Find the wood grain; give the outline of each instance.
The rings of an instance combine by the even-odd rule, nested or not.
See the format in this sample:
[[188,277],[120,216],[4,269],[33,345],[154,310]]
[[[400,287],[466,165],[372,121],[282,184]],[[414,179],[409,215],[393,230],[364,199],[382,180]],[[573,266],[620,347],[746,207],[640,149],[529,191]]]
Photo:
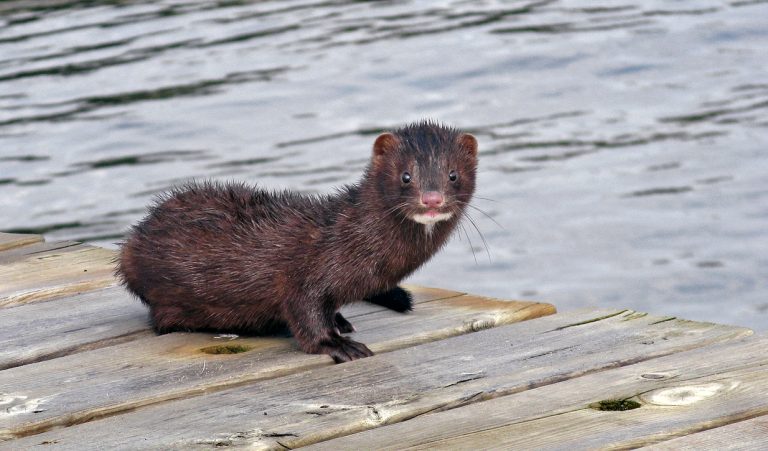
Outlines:
[[[153,449],[235,446],[263,449],[284,449],[310,444],[443,410],[447,410],[556,383],[592,373],[743,336],[750,332],[745,329],[659,318],[628,311],[593,310],[546,317],[428,343],[341,365],[330,366],[260,381],[233,379],[235,387],[201,396],[167,402],[96,421],[55,430],[9,442],[13,445],[25,447],[44,442],[57,449],[111,448],[138,447]],[[291,363],[292,353],[283,351],[272,360],[264,347],[251,354],[245,353],[238,364],[234,359],[202,357],[190,360],[188,347],[164,356],[168,361],[177,359],[185,363],[184,370],[162,371],[154,369],[137,381],[131,377],[142,368],[129,368],[123,373],[101,374],[89,364],[86,371],[70,376],[90,381],[90,394],[69,391],[63,382],[45,384],[40,380],[16,391],[49,410],[39,413],[54,418],[71,418],[74,423],[88,420],[81,417],[95,412],[93,408],[82,408],[85,398],[103,398],[106,391],[111,397],[127,390],[153,390],[157,397],[190,380],[231,365],[278,371]],[[370,313],[354,321],[361,331],[357,337],[381,350],[379,343],[398,342],[386,336],[396,328],[397,320],[377,322]],[[72,366],[48,367],[70,357],[19,368],[17,380],[25,380],[37,374],[59,375]],[[34,414],[18,415],[7,421],[8,436],[34,427]],[[100,368],[114,368],[114,363],[102,360]],[[145,357],[139,365],[154,365]],[[163,347],[155,345],[142,347],[149,350]],[[120,361],[118,352],[113,353],[113,359]],[[439,306],[441,300],[425,304]],[[268,364],[280,360],[281,367]],[[257,378],[251,369],[248,377]],[[39,371],[27,370],[38,365]]]
[[36,243],[44,241],[42,235],[24,234],[16,234],[0,232],[0,252],[14,248]]
[[20,247],[16,247],[0,252],[0,265],[5,265],[19,262],[41,253],[48,251],[62,250],[72,248],[87,248],[93,246],[74,241],[59,241],[57,242],[39,242]]
[[[113,287],[46,302],[40,302],[3,309],[0,315],[0,369],[5,369],[73,353],[86,349],[108,346],[117,342],[133,339],[150,334],[146,308],[137,300],[132,297],[120,287]],[[0,371],[0,376],[6,373]]]
[[[332,363],[328,356],[311,356],[296,350],[293,339],[260,337],[242,338],[229,342],[208,334],[174,334],[138,337],[136,332],[132,332],[135,341],[0,371],[0,387],[13,387],[13,393],[22,393],[25,400],[34,400],[35,405],[46,404],[45,412],[24,402],[15,406],[17,414],[0,418],[0,437],[21,435],[63,424],[71,424],[145,405],[293,373]],[[355,336],[367,344],[376,352],[386,352],[477,330],[552,313],[554,309],[548,304],[493,300],[442,290],[413,288],[417,306],[413,313],[399,314],[365,302],[345,308],[345,315],[360,330]],[[116,315],[124,317],[118,325],[129,330],[146,331],[146,325],[136,324],[145,317],[138,302],[133,302],[136,307],[114,308]],[[250,348],[248,352],[231,355],[212,355],[201,352],[204,347],[221,344],[234,344]],[[113,308],[113,304],[102,302],[102,308],[85,311],[106,313],[106,306]],[[44,348],[56,340],[34,340]],[[33,306],[38,307],[60,304],[58,300]],[[92,324],[97,320],[84,317],[82,325]],[[18,352],[29,352],[17,346],[12,353],[18,359]],[[28,310],[33,314],[31,305],[8,310]],[[117,326],[108,318],[109,327]],[[72,312],[82,318],[83,312]]]
[[[764,352],[768,344],[767,337],[752,338],[694,350],[578,378],[453,410],[420,417],[411,421],[320,443],[310,449],[352,450],[366,443],[375,443],[378,449],[392,450],[413,449],[631,449],[685,435],[701,430],[768,413],[768,374],[764,370],[768,357]],[[589,407],[600,400],[631,399],[641,402],[641,408],[625,411],[601,411]]]
[[36,302],[115,285],[117,282],[113,275],[115,251],[77,243],[62,245],[63,244],[40,244],[45,250],[34,251],[34,246],[22,248],[23,252],[14,254],[12,250],[0,262],[0,307],[5,307]]
[[765,449],[768,442],[768,415],[762,415],[758,417],[722,426],[663,442],[643,448],[648,451],[697,451],[705,449],[716,450],[754,450]]

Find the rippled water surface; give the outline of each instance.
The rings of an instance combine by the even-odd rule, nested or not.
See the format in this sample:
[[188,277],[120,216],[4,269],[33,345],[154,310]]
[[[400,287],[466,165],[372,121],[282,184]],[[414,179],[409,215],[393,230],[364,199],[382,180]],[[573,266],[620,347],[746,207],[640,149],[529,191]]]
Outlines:
[[410,281],[499,297],[545,299],[564,310],[590,305],[617,307],[768,329],[768,1],[390,1],[370,2],[326,1],[0,1],[0,230],[43,233],[49,240],[76,239],[111,246],[142,213],[154,194],[189,178],[243,179],[271,187],[319,193],[356,180],[366,164],[372,140],[381,130],[426,116],[475,132],[481,147],[477,206],[486,212],[472,214],[487,243],[488,253],[471,225]]

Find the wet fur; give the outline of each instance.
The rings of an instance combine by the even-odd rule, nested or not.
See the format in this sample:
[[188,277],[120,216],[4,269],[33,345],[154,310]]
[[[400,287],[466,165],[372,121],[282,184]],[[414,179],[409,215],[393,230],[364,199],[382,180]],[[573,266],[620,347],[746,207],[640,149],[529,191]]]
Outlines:
[[[341,187],[334,195],[308,196],[288,191],[272,192],[240,183],[190,183],[163,194],[150,209],[148,216],[131,230],[120,251],[117,272],[127,288],[149,306],[153,326],[157,332],[205,330],[251,334],[270,333],[288,327],[305,353],[328,353],[338,362],[373,355],[365,346],[339,334],[355,330],[337,311],[345,304],[364,299],[400,312],[412,309],[411,294],[396,285],[432,257],[446,243],[474,189],[477,149],[467,149],[461,132],[429,122],[419,122],[393,132],[394,139],[383,140],[358,184]],[[417,204],[421,191],[426,189],[443,191],[451,218],[428,227],[410,220],[409,216],[424,209]],[[414,174],[415,183],[404,185],[400,174],[406,170]],[[450,183],[446,176],[451,168],[460,172],[459,183]]]

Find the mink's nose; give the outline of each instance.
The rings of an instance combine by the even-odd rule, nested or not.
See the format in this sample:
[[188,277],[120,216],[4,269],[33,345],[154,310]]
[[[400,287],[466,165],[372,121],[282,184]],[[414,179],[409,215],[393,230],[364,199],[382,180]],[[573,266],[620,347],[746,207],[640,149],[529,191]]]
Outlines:
[[428,208],[437,208],[443,205],[444,199],[441,193],[434,191],[430,191],[422,194],[421,199],[422,203]]

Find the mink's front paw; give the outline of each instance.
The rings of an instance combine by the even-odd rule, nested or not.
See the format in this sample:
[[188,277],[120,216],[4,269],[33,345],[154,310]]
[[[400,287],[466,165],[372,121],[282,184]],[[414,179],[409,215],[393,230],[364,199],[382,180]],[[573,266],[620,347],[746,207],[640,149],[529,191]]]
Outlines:
[[363,344],[342,336],[335,336],[321,343],[321,352],[330,355],[333,359],[335,363],[341,363],[367,357],[374,355],[372,351]]
[[396,287],[393,289],[373,296],[365,299],[368,302],[382,306],[401,313],[413,310],[413,302],[411,294],[407,291],[400,287]]

